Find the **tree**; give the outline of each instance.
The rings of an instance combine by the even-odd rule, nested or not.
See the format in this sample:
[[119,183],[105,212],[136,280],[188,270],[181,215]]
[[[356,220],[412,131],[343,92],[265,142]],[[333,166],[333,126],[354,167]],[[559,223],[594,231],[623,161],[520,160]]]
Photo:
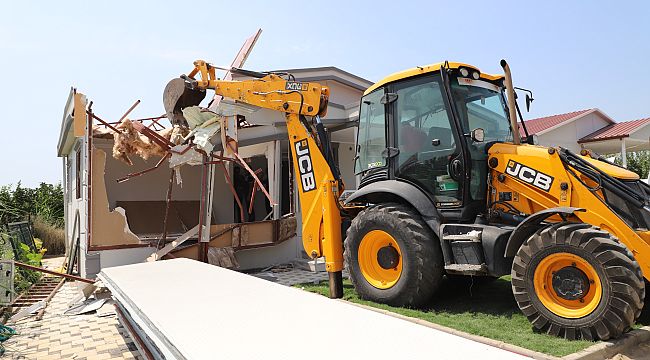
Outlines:
[[[650,151],[639,151],[635,152],[628,152],[626,155],[627,163],[627,169],[636,173],[643,179],[647,179],[650,171]],[[616,154],[614,160],[615,164],[622,165],[622,159],[620,154]]]

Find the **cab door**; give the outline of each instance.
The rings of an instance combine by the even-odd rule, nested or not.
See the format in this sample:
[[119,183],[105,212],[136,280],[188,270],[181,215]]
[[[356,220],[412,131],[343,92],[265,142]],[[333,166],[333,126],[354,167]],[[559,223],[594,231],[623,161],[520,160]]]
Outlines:
[[443,95],[440,76],[436,74],[419,77],[394,84],[390,90],[397,97],[391,104],[395,134],[394,141],[399,150],[395,163],[394,172],[396,177],[413,183],[429,193],[438,208],[451,208],[463,206],[463,159],[458,136]]

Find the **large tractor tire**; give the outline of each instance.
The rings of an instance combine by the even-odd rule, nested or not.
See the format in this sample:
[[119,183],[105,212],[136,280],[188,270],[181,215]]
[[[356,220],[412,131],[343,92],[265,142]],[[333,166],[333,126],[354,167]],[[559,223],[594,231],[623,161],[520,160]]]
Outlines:
[[353,285],[361,298],[368,300],[400,307],[420,307],[429,301],[441,283],[444,272],[442,254],[437,238],[424,222],[419,214],[409,207],[394,203],[369,206],[356,216],[347,232],[345,243],[345,258]]
[[640,314],[644,304],[645,286],[640,267],[629,250],[610,234],[588,224],[563,222],[544,227],[531,236],[518,251],[512,266],[512,289],[519,307],[537,330],[569,339],[604,340],[617,337],[631,328]]

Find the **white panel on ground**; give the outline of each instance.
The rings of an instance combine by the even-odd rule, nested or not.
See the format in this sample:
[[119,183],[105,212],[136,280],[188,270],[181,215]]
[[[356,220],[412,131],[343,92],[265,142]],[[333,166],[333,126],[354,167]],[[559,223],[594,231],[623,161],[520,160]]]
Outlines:
[[142,262],[158,249],[151,247],[141,247],[139,248],[116,249],[112,250],[103,250],[99,252],[101,268],[105,268],[119,266],[141,262]]
[[287,287],[233,271],[186,259],[175,259],[103,269],[100,277],[135,323],[167,358],[198,359],[331,359],[334,353],[346,358],[369,359],[461,359],[469,358],[492,359],[524,359],[524,356],[416,324],[294,288]]

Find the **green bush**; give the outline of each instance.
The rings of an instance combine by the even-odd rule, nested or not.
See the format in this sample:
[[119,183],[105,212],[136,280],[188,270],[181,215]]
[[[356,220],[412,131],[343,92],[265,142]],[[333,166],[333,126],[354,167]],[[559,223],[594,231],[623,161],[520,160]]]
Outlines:
[[64,209],[64,198],[61,184],[54,185],[42,183],[36,188],[27,188],[18,183],[15,187],[11,186],[0,186],[0,225],[14,222],[27,220],[32,222],[34,235],[42,240],[50,255],[65,254]]
[[[16,292],[19,293],[27,289],[41,278],[42,274],[39,272],[21,268],[17,268],[14,280],[14,287]],[[33,252],[27,244],[20,243],[18,249],[18,261],[34,266],[40,267],[43,254],[40,250],[37,252]]]
[[[638,174],[641,179],[647,179],[650,171],[650,151],[639,151],[635,152],[629,152],[626,154],[627,166],[628,169]],[[614,157],[614,162],[619,165],[622,165],[622,159],[620,154],[616,154]]]
[[[0,231],[0,250],[3,259],[13,259],[20,262],[34,266],[39,267],[41,266],[41,261],[45,252],[40,241],[37,242],[37,252],[32,251],[28,245],[20,242],[16,239],[12,239],[10,235],[4,232]],[[14,289],[17,294],[27,289],[41,278],[42,274],[39,272],[16,267],[16,271],[14,279]],[[12,249],[12,243],[17,245],[16,254]]]
[[47,251],[47,255],[61,255],[65,253],[65,233],[64,229],[53,225],[49,222],[41,218],[38,214],[33,220],[34,236],[42,241],[43,246]]

